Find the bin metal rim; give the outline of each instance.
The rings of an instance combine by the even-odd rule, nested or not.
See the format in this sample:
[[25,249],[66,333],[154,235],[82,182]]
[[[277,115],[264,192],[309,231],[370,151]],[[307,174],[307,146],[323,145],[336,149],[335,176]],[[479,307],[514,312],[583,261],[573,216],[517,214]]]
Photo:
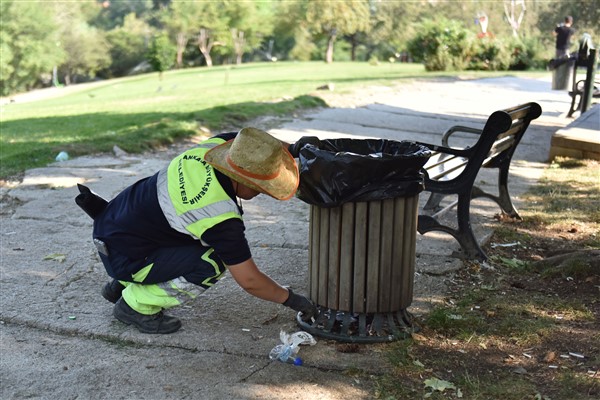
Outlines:
[[[303,321],[299,312],[296,316],[296,322],[301,329],[316,336],[345,343],[383,343],[410,338],[412,334],[421,330],[415,323],[414,318],[407,310],[387,313],[356,313],[331,309],[317,305],[319,313],[317,318],[309,322]],[[353,324],[355,329],[350,329]]]

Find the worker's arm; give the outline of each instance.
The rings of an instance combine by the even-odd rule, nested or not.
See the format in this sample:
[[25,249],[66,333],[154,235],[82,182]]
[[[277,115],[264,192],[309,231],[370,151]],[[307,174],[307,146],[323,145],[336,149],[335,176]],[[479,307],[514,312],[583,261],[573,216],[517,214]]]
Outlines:
[[252,258],[241,263],[228,266],[229,271],[237,283],[247,292],[259,298],[281,304],[301,313],[302,318],[306,321],[317,316],[318,311],[315,305],[308,299],[304,296],[294,293],[291,289],[287,289],[283,287],[259,270]]
[[229,271],[237,283],[248,293],[262,299],[282,304],[286,301],[289,295],[288,290],[283,287],[259,270],[252,258],[241,263],[228,266]]

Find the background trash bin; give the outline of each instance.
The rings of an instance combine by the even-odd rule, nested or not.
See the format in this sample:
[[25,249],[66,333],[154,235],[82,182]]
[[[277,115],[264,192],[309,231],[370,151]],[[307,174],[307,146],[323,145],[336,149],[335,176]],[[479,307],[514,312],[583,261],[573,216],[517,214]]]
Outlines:
[[422,167],[430,156],[430,150],[415,143],[384,140],[335,139],[321,141],[320,146],[306,145],[300,150],[300,185],[297,197],[311,205],[309,259],[309,296],[321,310],[319,318],[310,325],[298,318],[300,326],[312,334],[346,342],[379,342],[404,338],[412,332],[412,318],[406,310],[412,301],[413,293],[418,204],[418,195],[423,189]]
[[574,62],[567,58],[566,59],[556,60],[554,68],[552,71],[552,90],[569,90],[571,83],[571,75],[573,71]]

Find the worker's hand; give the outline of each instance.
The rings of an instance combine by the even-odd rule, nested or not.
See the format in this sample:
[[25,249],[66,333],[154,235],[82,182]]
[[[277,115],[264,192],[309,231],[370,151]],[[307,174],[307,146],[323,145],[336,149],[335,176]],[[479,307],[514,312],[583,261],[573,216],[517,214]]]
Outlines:
[[289,296],[287,300],[283,304],[283,305],[301,313],[301,317],[303,321],[308,322],[314,317],[317,317],[318,313],[317,307],[307,298],[304,296],[296,294],[290,289],[288,287]]
[[299,153],[302,147],[307,144],[311,144],[317,146],[319,146],[320,142],[319,138],[315,136],[306,136],[302,137],[296,142],[290,145],[288,148],[289,151],[294,158],[298,158],[299,157]]

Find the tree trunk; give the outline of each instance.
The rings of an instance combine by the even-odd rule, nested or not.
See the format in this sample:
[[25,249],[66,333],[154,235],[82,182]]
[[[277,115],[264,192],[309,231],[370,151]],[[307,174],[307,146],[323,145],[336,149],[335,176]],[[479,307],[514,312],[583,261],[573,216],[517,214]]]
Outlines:
[[231,31],[234,46],[234,50],[236,55],[236,64],[239,65],[242,63],[242,57],[244,52],[245,40],[243,31],[238,31],[237,29],[233,28]]
[[326,62],[328,63],[332,63],[333,61],[333,56],[334,44],[336,37],[336,31],[335,29],[331,31],[328,41],[327,49],[326,54]]
[[208,67],[213,67],[212,58],[209,53],[203,53],[203,54],[205,58],[207,68]]
[[185,48],[187,44],[187,39],[185,34],[181,32],[177,34],[176,43],[177,41],[177,59],[176,57],[177,68],[181,68],[183,61],[183,55]]
[[205,58],[207,67],[212,67],[213,63],[212,62],[212,58],[210,54],[212,47],[218,43],[213,42],[213,40],[210,36],[210,32],[206,29],[202,28],[197,38],[198,45],[199,49]]

